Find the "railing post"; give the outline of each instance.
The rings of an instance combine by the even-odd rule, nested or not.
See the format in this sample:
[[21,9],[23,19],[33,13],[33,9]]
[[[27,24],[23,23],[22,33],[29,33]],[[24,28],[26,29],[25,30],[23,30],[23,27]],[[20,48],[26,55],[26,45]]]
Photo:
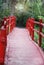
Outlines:
[[39,34],[39,45],[41,48],[42,41],[42,37],[40,33],[42,32],[42,27],[41,22],[42,24],[42,19],[39,20],[40,23],[39,27],[40,25]]
[[9,19],[9,33],[12,32],[13,29],[16,25],[16,17],[14,16],[10,16]]
[[9,32],[9,18],[4,18],[4,25],[6,29],[6,33],[8,36]]
[[29,27],[30,37],[31,35],[31,30],[32,32],[31,27],[31,22],[32,24],[31,19],[30,17],[29,22]]
[[4,26],[2,26],[0,30],[0,65],[4,65],[5,55],[6,48],[7,42],[6,30]]
[[31,31],[31,36],[33,41],[34,39],[34,18],[31,18],[30,23],[31,21],[31,28],[32,26]]
[[33,41],[34,39],[34,29],[33,31],[34,27],[34,18],[29,18],[26,23],[26,27],[29,31],[30,35],[32,38]]

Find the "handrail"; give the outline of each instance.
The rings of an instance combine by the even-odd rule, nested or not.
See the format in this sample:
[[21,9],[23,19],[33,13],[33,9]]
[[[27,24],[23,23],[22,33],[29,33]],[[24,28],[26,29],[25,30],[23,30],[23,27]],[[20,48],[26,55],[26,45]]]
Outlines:
[[[13,17],[9,16],[11,17],[5,18],[4,17],[2,24],[0,28],[0,63],[2,64],[3,62],[3,65],[4,65],[5,54],[7,43],[7,36],[11,31],[12,32],[13,29],[16,25],[16,17],[14,17],[12,16]],[[10,32],[8,31],[10,30]]]
[[0,28],[0,31],[2,27],[6,29],[7,36],[10,32],[12,32],[13,29],[16,25],[16,17],[14,16],[11,16],[7,17],[6,19],[6,16],[3,20],[3,24]]
[[38,31],[39,30],[33,29],[33,28],[30,24],[31,29],[39,34],[44,38],[44,34],[43,33]]
[[8,18],[4,18],[4,23],[6,21],[7,24],[6,25],[7,36],[10,32],[12,32],[13,29],[16,25],[16,17],[14,16],[9,16]]
[[40,22],[34,21],[34,24],[36,24],[40,25],[44,27],[44,23],[40,23],[42,24],[38,23]]
[[[37,32],[39,36],[39,43],[38,43],[41,48],[42,40],[42,36],[44,39],[44,34],[42,33],[42,29],[44,26],[43,22],[42,24],[42,19],[39,20],[39,22],[35,21],[35,19],[33,18],[29,18],[26,23],[26,27],[29,31],[30,35],[33,41],[34,39],[34,32]],[[39,30],[34,29],[35,24],[39,25]]]

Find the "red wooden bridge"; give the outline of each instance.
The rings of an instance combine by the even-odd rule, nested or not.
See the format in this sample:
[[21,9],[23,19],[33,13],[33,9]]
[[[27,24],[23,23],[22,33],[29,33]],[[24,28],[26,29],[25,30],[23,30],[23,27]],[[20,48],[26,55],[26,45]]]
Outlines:
[[[44,24],[42,24],[42,20],[39,20],[39,23],[34,20],[33,18],[29,18],[26,23],[26,28],[20,28],[16,27],[16,17],[12,16],[13,17],[4,18],[3,23],[3,25],[0,29],[0,65],[44,65],[44,56],[43,52],[41,48],[41,44],[42,42],[41,41],[43,36],[44,39],[44,34],[42,32],[42,27],[44,27]],[[34,43],[34,31],[38,33],[39,35],[39,41],[37,45],[35,41]],[[40,28],[39,31],[35,30],[34,27],[35,24],[38,24]]]

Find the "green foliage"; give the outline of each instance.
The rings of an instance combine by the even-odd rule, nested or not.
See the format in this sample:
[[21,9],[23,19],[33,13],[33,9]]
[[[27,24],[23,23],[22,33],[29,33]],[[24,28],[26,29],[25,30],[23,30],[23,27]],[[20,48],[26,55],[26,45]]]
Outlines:
[[1,19],[3,15],[2,12],[3,8],[2,10],[2,0],[0,0],[0,17]]
[[41,46],[44,50],[44,39],[42,37],[42,46]]
[[[13,6],[16,6],[14,5],[14,2],[17,2],[16,5],[17,3],[23,4],[24,5],[24,12],[23,12],[23,15],[24,13],[27,14],[27,16],[34,17],[37,20],[41,17],[41,18],[44,18],[44,5],[42,0],[24,0],[23,2],[22,0],[18,0],[16,1],[16,0],[14,1],[14,0],[11,0],[11,2],[13,2]],[[4,10],[2,9],[2,5],[4,1],[3,0],[0,0],[0,17],[3,18],[4,16],[7,16],[10,15],[10,11],[11,9],[8,8],[8,9],[6,9]],[[15,15],[20,16],[21,15],[23,16],[22,13],[20,13],[20,11],[17,11],[16,10],[14,11],[15,12]],[[12,4],[11,5],[9,5],[10,7],[11,8],[11,6]],[[10,0],[9,1],[8,4],[9,4]],[[17,1],[18,1],[18,2]],[[20,6],[19,6],[20,7]],[[19,12],[19,13],[18,13]]]
[[[17,24],[19,24],[20,26],[25,26],[27,18],[29,18],[29,17],[34,17],[35,18],[35,20],[37,20],[41,18],[43,19],[44,22],[44,16],[43,16],[43,12],[44,12],[43,10],[44,10],[44,8],[43,8],[43,1],[42,0],[24,0],[23,2],[22,0],[18,0],[18,3],[15,4],[17,4],[20,3],[24,5],[24,7],[26,7],[26,9],[24,8],[24,11],[23,12],[20,12],[20,10],[17,11],[17,10],[15,10],[15,14],[17,16]],[[19,7],[21,7],[19,6]],[[19,21],[21,21],[19,22]],[[21,25],[22,24],[22,25]],[[37,36],[37,35],[36,36]]]
[[33,13],[33,15],[36,20],[38,20],[38,16],[41,16],[42,14],[42,1],[40,0],[36,0],[32,2],[31,10]]
[[5,16],[9,16],[10,14],[10,10],[8,9],[4,9],[3,12],[3,18]]
[[10,13],[9,9],[5,9],[5,10],[0,11],[0,18],[4,18],[5,16],[9,16],[10,14]]
[[[13,15],[15,15],[17,17],[17,24],[19,24],[18,26],[22,26],[22,27],[25,27],[26,21],[29,17],[34,17],[37,20],[41,18],[43,19],[43,22],[44,22],[44,1],[43,0],[8,0],[8,3],[6,2],[8,4],[8,8],[3,8],[2,4],[3,5],[4,0],[0,0],[0,18],[3,18],[4,16],[9,16],[9,15],[12,15],[10,13],[12,13],[14,9],[13,8],[15,7],[15,4],[17,4],[19,3],[22,4],[24,6],[23,11],[21,10],[22,12],[20,12],[19,8],[18,8],[18,10],[15,9],[14,14]],[[35,39],[37,43],[38,37],[37,33],[35,33]],[[42,39],[42,48],[44,48],[44,39]],[[36,25],[36,29],[38,29],[38,26]],[[43,28],[43,33],[44,33],[44,28]],[[13,9],[12,11],[9,10]],[[16,3],[16,2],[18,2]],[[19,7],[21,7],[19,6]],[[15,3],[14,2],[15,2]],[[12,6],[12,7],[11,7]]]
[[27,14],[21,13],[23,14],[19,16],[15,16],[17,17],[17,24],[22,27],[25,27],[26,21],[28,19],[29,15]]
[[34,39],[37,43],[38,41],[38,35],[35,31],[34,35]]
[[0,3],[0,18],[4,18],[2,17],[10,15],[10,11],[8,7],[8,9],[6,8],[4,8],[3,3],[5,1],[1,0]]

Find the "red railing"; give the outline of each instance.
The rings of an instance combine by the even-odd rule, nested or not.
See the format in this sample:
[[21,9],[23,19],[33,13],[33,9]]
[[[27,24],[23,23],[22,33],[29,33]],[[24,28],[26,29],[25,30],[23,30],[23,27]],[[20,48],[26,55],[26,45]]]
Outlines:
[[4,65],[4,60],[6,48],[7,42],[6,30],[4,27],[6,26],[3,25],[0,29],[0,65]]
[[[26,23],[26,27],[29,31],[30,35],[33,41],[34,39],[34,32],[37,32],[39,36],[39,40],[38,44],[41,48],[42,40],[42,36],[44,39],[44,34],[42,33],[42,29],[44,26],[43,22],[42,24],[42,19],[39,20],[39,22],[35,21],[35,19],[33,18],[29,18]],[[39,30],[37,30],[34,28],[35,24],[39,25]]]
[[6,21],[6,33],[8,34],[12,31],[15,26],[16,28],[16,17],[15,16],[11,16],[7,18],[4,18],[4,22],[5,20],[4,24]]
[[13,29],[16,25],[16,17],[12,16],[11,17],[5,18],[4,19],[2,25],[0,29],[0,65],[4,65],[5,53],[7,42],[7,35],[11,32],[12,32]]

